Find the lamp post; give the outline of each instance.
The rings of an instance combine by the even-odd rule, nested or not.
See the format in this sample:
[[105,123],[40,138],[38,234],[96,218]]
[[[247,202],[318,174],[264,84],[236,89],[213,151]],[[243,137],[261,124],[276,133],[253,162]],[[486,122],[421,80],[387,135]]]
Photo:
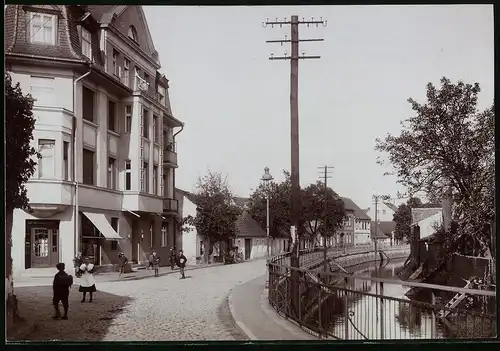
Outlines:
[[[261,179],[264,185],[266,196],[266,259],[267,263],[269,263],[270,255],[269,236],[270,228],[269,221],[270,223],[269,204],[269,182],[273,180],[273,177],[270,175],[268,167],[264,167],[264,174]],[[265,287],[267,288],[268,286],[269,274],[266,274],[266,282]]]

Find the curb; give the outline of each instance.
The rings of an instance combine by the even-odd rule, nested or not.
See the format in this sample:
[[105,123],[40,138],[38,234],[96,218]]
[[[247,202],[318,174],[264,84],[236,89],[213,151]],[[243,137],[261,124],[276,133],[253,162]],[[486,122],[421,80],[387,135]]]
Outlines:
[[[234,288],[233,288],[227,293],[226,298],[229,309],[231,321],[238,333],[242,335],[244,338],[244,340],[255,340],[257,339],[252,339],[249,334],[247,334],[248,329],[247,328],[243,326],[243,329],[241,322],[236,321],[234,317],[234,310],[232,302],[232,295]],[[254,337],[252,333],[251,335]]]

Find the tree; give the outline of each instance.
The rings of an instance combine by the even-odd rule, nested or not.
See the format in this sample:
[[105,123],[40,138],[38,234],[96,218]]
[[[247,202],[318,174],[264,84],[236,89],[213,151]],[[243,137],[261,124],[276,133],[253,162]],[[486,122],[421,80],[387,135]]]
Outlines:
[[208,263],[208,257],[209,251],[214,243],[219,242],[228,242],[235,237],[237,231],[236,222],[242,212],[241,208],[234,204],[233,199],[234,197],[225,178],[219,173],[214,173],[209,171],[207,175],[198,179],[195,195],[198,208],[197,213],[195,217],[186,217],[182,226],[191,225],[195,227],[199,235],[203,237],[205,242],[204,261]]
[[24,95],[18,82],[13,87],[11,75],[6,72],[4,76],[5,84],[5,102],[6,106],[5,115],[5,143],[6,149],[5,158],[5,179],[6,233],[5,239],[6,249],[6,273],[8,294],[7,295],[8,322],[13,322],[17,316],[16,300],[13,289],[12,270],[12,230],[14,209],[30,209],[25,184],[34,172],[36,164],[33,158],[39,154],[29,143],[33,138],[33,133],[35,122],[32,111],[34,101],[30,94]]
[[289,234],[291,223],[290,215],[291,197],[291,181],[289,172],[283,171],[285,176],[285,180],[279,183],[273,181],[269,182],[267,188],[262,184],[251,194],[248,206],[248,210],[252,217],[260,224],[263,229],[266,229],[267,222],[266,203],[266,196],[269,195],[270,204],[270,236],[274,238]]
[[[291,223],[291,186],[290,173],[284,170],[285,180],[279,183],[273,181],[269,183],[267,188],[262,184],[254,191],[250,197],[249,206],[249,212],[256,221],[265,229],[267,224],[266,201],[266,196],[269,196],[270,204],[270,237],[277,237],[285,235],[289,236]],[[325,217],[324,204],[324,186],[320,181],[316,184],[312,184],[300,191],[301,199],[301,215],[298,228],[297,229],[299,237],[303,237],[308,234],[315,238],[318,234],[323,235],[324,229],[322,224]],[[333,235],[336,229],[340,227],[345,216],[344,204],[335,192],[329,188],[327,192],[328,208],[327,214],[328,214],[327,222],[329,230],[326,235]]]
[[327,229],[326,236],[333,236],[339,228],[341,228],[346,215],[343,201],[340,198],[331,188],[327,188],[327,206],[326,217],[325,214],[325,185],[319,181],[315,184],[311,184],[301,191],[302,199],[302,221],[305,228],[305,232],[310,233],[312,237],[317,238],[318,234],[323,236],[325,235],[324,226],[324,220],[327,219]]
[[[431,83],[427,84],[427,103],[420,104],[411,98],[408,100],[416,114],[400,124],[404,127],[399,136],[387,135],[384,140],[377,139],[375,149],[388,155],[387,161],[393,167],[399,183],[406,187],[411,195],[420,190],[426,191],[428,198],[438,201],[448,186],[452,186],[455,206],[454,211],[454,218],[460,221],[461,225],[459,233],[453,240],[457,241],[459,237],[472,245],[472,252],[476,255],[490,255],[491,240],[482,230],[484,223],[493,220],[495,187],[494,156],[494,106],[482,112],[477,112],[477,101],[480,90],[479,84],[466,84],[461,81],[453,85],[449,79],[442,77],[440,90]],[[379,164],[384,164],[384,160],[378,159]]]
[[412,208],[416,208],[422,205],[420,198],[410,198],[407,202],[400,205],[397,210],[393,215],[393,221],[395,222],[395,226],[394,239],[399,241],[403,241],[407,243],[411,242],[411,227],[410,229],[412,219],[411,210]]

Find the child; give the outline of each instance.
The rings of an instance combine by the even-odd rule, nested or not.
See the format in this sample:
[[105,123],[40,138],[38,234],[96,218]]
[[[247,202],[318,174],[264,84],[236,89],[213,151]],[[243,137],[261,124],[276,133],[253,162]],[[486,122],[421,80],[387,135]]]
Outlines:
[[119,278],[123,277],[124,273],[125,273],[125,269],[128,262],[128,260],[126,256],[125,256],[123,252],[121,252],[118,256],[120,260],[120,265]]
[[155,277],[158,277],[159,275],[159,271],[160,257],[155,253],[157,252],[153,252],[152,255],[152,260],[154,271]]
[[90,296],[89,303],[91,303],[93,299],[93,293],[97,291],[95,285],[95,280],[93,275],[94,269],[94,264],[90,263],[88,257],[84,257],[84,263],[79,267],[82,275],[79,290],[79,292],[82,292],[83,294],[81,302],[85,303],[86,294],[88,291]]
[[[73,283],[73,277],[65,272],[65,263],[58,263],[56,266],[59,272],[55,274],[53,284],[53,303],[55,310],[55,314],[53,318],[58,319],[60,318],[64,320],[68,319],[67,315],[69,306],[69,290]],[[64,310],[64,314],[61,318],[59,307],[59,302],[61,302],[63,306]]]
[[184,257],[183,252],[181,249],[179,252],[178,261],[178,265],[180,269],[181,279],[185,279],[184,270],[187,260],[185,256]]

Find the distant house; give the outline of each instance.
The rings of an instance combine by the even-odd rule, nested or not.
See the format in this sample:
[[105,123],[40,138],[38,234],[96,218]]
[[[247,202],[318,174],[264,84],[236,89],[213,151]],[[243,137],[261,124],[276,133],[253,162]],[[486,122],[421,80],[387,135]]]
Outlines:
[[385,245],[390,245],[393,241],[393,237],[396,223],[392,221],[382,221],[378,222],[378,226],[373,220],[370,225],[371,230],[370,231],[370,236],[372,241],[377,241],[377,243]]
[[427,208],[412,208],[411,213],[412,217],[411,226],[420,226],[420,240],[428,237],[436,232],[436,227],[440,227],[443,222],[443,212],[441,207],[431,207]]
[[[266,232],[250,215],[246,209],[246,205],[249,199],[242,197],[233,197],[233,203],[242,208],[243,212],[236,222],[237,230],[236,237],[233,241],[232,244],[242,250],[245,259],[252,259],[260,257],[265,257],[267,252],[267,236]],[[201,263],[204,253],[205,245],[203,236],[199,235],[193,226],[186,226],[189,230],[182,232],[182,248],[189,264]],[[176,198],[178,199],[180,211],[182,218],[189,216],[196,217],[197,212],[200,208],[196,204],[196,195],[180,189],[176,189]],[[287,245],[288,239],[274,239],[270,238],[270,254],[277,254],[284,251]],[[212,255],[219,261],[224,253],[227,243],[218,242],[220,243],[213,243],[212,250]]]
[[338,231],[339,235],[340,244],[344,243],[347,245],[361,245],[371,243],[370,234],[370,218],[365,211],[360,208],[354,201],[349,198],[343,197],[342,198],[347,215],[347,218],[342,228]]
[[[253,219],[247,209],[248,198],[240,197],[234,197],[234,203],[242,208],[243,212],[236,222],[237,230],[236,237],[233,241],[233,245],[238,247],[243,252],[243,256],[245,260],[257,258],[266,256],[267,252],[267,233],[258,222]],[[285,238],[275,238],[269,237],[269,251],[270,255],[275,255],[285,251],[289,240]]]
[[366,209],[368,215],[372,221],[378,220],[377,221],[385,222],[392,221],[394,213],[397,211],[398,207],[395,205],[391,203],[386,201],[383,201],[378,203],[377,210],[377,215],[375,219],[375,209],[374,208],[370,208]]

